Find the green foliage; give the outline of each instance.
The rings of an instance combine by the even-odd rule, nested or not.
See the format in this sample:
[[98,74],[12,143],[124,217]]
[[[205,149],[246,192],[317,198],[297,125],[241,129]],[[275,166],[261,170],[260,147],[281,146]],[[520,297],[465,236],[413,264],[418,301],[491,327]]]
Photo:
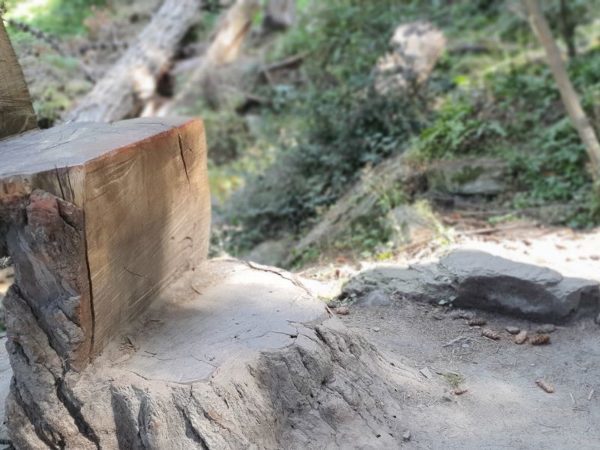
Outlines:
[[[420,134],[419,153],[422,158],[431,159],[477,155],[492,155],[506,159],[511,163],[517,194],[513,201],[515,208],[527,208],[557,203],[570,204],[572,212],[562,218],[571,225],[584,226],[598,221],[597,207],[593,205],[591,180],[586,168],[588,158],[580,139],[565,111],[553,78],[544,62],[511,65],[507,70],[499,70],[486,75],[482,87],[472,86],[455,94],[449,95],[433,123]],[[569,73],[574,85],[581,94],[584,106],[593,119],[599,118],[595,109],[600,91],[600,48],[581,55],[569,64]]]
[[427,159],[435,159],[455,155],[467,156],[468,155],[485,153],[487,148],[494,137],[505,137],[507,133],[498,121],[480,116],[476,105],[469,103],[464,99],[459,99],[455,101],[450,100],[443,106],[433,124],[424,130],[420,135],[419,148],[421,155]]
[[40,1],[28,0],[0,0],[0,4],[8,13],[8,17],[23,21],[45,32],[61,35],[66,35],[79,34],[85,32],[84,20],[93,12],[94,7],[106,6],[106,0],[44,0]]
[[[530,45],[536,41],[514,2],[462,1],[443,6],[437,1],[382,1],[335,0],[318,6],[303,16],[303,22],[276,45],[272,59],[303,53],[308,55],[302,70],[303,85],[279,84],[263,95],[273,97],[274,113],[267,119],[281,124],[282,134],[293,137],[279,143],[275,161],[265,172],[248,178],[244,190],[234,197],[227,215],[236,226],[230,240],[236,249],[249,248],[264,239],[305,230],[330,205],[346,192],[364,167],[377,164],[390,155],[404,151],[414,140],[420,160],[486,155],[505,158],[511,162],[517,192],[513,203],[518,208],[558,202],[574,202],[577,213],[565,219],[578,224],[590,223],[594,216],[590,201],[590,181],[585,169],[586,157],[577,135],[567,120],[552,76],[543,62],[533,63],[523,58],[523,44]],[[400,97],[377,95],[372,88],[372,70],[379,56],[385,54],[391,33],[397,24],[424,17],[444,27],[445,34],[461,42],[497,39],[497,49],[485,54],[444,54],[426,91]],[[352,248],[358,251],[377,252],[395,232],[385,218],[390,209],[383,194],[377,213],[351,224],[346,238],[337,243],[340,250]],[[586,109],[597,120],[600,115],[600,59],[594,50],[572,61],[569,70]],[[560,26],[557,16],[558,0],[545,4],[555,30]],[[286,128],[285,117],[302,117],[302,123],[294,122],[292,131]],[[591,2],[577,1],[570,11],[585,7],[589,12]],[[438,95],[438,110],[433,114],[429,106],[434,95]],[[589,20],[581,17],[578,24]]]
[[391,154],[402,151],[412,135],[419,132],[427,118],[427,99],[419,95],[379,96],[372,88],[372,69],[378,56],[386,51],[390,34],[397,22],[394,12],[401,14],[401,2],[388,0],[366,4],[357,0],[336,0],[320,7],[320,11],[307,16],[307,21],[292,32],[277,52],[278,56],[308,51],[310,55],[304,69],[309,84],[301,89],[288,85],[276,87],[274,103],[278,117],[291,115],[303,118],[304,122],[297,127],[299,138],[282,143],[278,158],[265,173],[249,179],[246,189],[234,198],[229,214],[232,220],[239,228],[240,232],[234,240],[242,248],[248,248],[266,237],[273,237],[283,231],[298,232],[313,218],[342,195],[366,165],[375,165]]

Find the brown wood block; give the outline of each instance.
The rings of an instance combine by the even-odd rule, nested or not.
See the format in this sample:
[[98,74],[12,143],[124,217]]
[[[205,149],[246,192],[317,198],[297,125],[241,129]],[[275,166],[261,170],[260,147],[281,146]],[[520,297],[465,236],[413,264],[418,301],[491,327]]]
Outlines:
[[[210,198],[207,178],[205,136],[202,121],[195,119],[172,118],[168,119],[137,119],[108,124],[73,123],[42,131],[33,131],[0,142],[0,231],[7,230],[7,246],[15,264],[15,284],[8,295],[27,304],[56,352],[76,369],[80,369],[112,339],[123,324],[146,308],[161,292],[165,285],[182,271],[194,267],[207,256],[210,224]],[[8,336],[18,339],[21,331],[7,319]]]

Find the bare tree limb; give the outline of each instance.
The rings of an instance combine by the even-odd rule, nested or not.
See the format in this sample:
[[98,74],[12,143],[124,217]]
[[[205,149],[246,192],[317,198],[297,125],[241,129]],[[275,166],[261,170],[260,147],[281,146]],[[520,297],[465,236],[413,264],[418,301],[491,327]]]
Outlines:
[[530,23],[538,39],[545,50],[549,66],[558,87],[563,103],[574,126],[577,130],[589,156],[592,167],[592,176],[596,182],[600,180],[600,145],[594,129],[580,104],[579,98],[569,78],[558,47],[553,37],[550,29],[537,0],[524,0],[528,13]]

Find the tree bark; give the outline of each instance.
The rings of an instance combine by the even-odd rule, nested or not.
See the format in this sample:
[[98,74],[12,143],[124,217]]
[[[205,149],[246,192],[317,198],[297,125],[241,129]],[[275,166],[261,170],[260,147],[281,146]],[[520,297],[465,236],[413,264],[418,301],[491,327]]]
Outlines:
[[2,17],[0,16],[0,139],[38,127],[30,96],[24,76],[6,31]]
[[577,23],[573,19],[567,0],[560,0],[560,26],[565,43],[567,46],[568,54],[569,58],[575,58],[577,53],[575,40],[576,34],[576,29]]
[[135,116],[141,111],[145,102],[154,95],[158,79],[166,70],[176,51],[178,45],[188,30],[196,21],[200,10],[201,0],[166,0],[140,35],[135,45],[131,46],[116,64],[95,86],[92,90],[66,117],[67,122],[81,121],[108,122]]
[[563,103],[574,126],[577,130],[590,158],[592,176],[596,182],[600,179],[600,144],[593,128],[581,105],[577,94],[569,78],[558,47],[553,37],[550,29],[537,0],[524,0],[528,11],[529,19],[531,25],[546,53],[548,64],[556,82],[562,98]]
[[[155,450],[319,448],[401,448],[409,419],[403,412],[407,388],[414,395],[441,395],[443,390],[432,381],[421,388],[416,371],[397,359],[389,359],[359,335],[349,330],[291,274],[277,269],[231,260],[207,261],[196,273],[188,272],[169,290],[163,304],[157,304],[124,331],[122,341],[115,341],[84,372],[62,374],[53,351],[36,328],[34,319],[26,308],[15,309],[24,325],[33,325],[30,332],[23,336],[21,352],[15,340],[9,345],[15,378],[7,403],[8,432],[15,448],[40,450],[46,448]],[[18,299],[10,299],[18,307],[25,304]]]

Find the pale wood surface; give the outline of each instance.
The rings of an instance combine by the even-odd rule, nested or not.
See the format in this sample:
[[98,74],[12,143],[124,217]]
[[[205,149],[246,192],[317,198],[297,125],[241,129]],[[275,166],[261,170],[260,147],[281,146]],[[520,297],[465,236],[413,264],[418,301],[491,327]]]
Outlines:
[[37,127],[36,117],[33,109],[30,97],[22,71],[10,42],[1,15],[0,17],[0,139],[32,129]]
[[[16,305],[21,299],[35,310],[47,335],[57,334],[55,341],[61,357],[73,362],[75,367],[83,367],[87,359],[100,351],[123,324],[134,317],[158,297],[165,284],[180,272],[192,268],[207,256],[210,221],[210,198],[207,179],[204,129],[201,120],[179,119],[138,119],[112,124],[70,124],[43,131],[32,132],[0,142],[0,157],[4,163],[0,169],[0,224],[11,229],[8,238],[9,249],[16,263]],[[69,320],[58,323],[55,318],[65,310]],[[52,311],[46,311],[42,304],[54,305]]]

